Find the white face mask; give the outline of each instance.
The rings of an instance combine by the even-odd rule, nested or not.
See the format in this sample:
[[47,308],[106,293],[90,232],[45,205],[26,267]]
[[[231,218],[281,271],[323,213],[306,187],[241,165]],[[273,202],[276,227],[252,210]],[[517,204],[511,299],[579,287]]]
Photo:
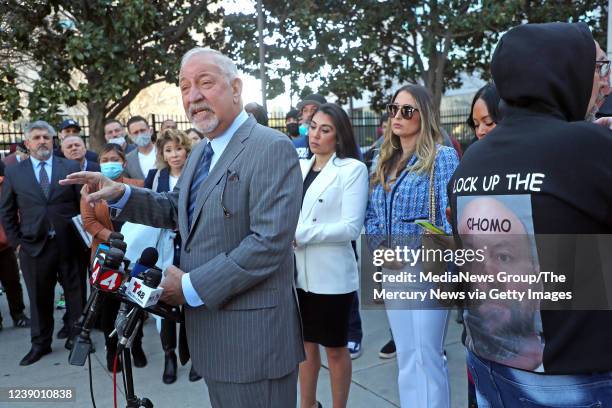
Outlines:
[[121,146],[123,146],[125,143],[125,137],[116,137],[118,138],[113,138],[108,141],[108,143],[112,143],[117,144]]
[[136,145],[140,147],[144,147],[150,144],[151,142],[151,134],[149,133],[144,133],[137,135],[134,141],[135,141]]

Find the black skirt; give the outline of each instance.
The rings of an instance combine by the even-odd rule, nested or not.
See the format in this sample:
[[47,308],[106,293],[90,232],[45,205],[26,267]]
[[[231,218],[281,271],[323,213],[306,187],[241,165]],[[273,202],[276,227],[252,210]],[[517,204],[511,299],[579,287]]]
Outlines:
[[303,328],[303,335],[305,341],[319,344],[328,347],[346,347],[348,340],[348,330],[351,308],[355,292],[351,292],[346,294],[318,294],[297,289],[298,298]]

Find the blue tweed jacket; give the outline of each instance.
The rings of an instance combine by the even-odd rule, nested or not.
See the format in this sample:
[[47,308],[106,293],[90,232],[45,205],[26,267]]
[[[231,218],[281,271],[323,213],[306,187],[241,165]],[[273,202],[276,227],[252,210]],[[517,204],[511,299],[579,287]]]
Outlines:
[[[421,229],[413,222],[418,219],[429,219],[429,191],[430,177],[427,172],[416,172],[404,170],[393,185],[390,191],[386,192],[381,184],[377,184],[371,191],[367,208],[365,222],[365,228],[370,248],[374,249],[387,240],[386,246],[399,245],[419,246]],[[434,182],[434,189],[436,208],[436,214],[435,225],[450,233],[451,227],[446,218],[446,209],[448,202],[446,187],[459,163],[455,149],[438,144],[435,161]],[[414,155],[407,164],[407,168],[417,162]]]

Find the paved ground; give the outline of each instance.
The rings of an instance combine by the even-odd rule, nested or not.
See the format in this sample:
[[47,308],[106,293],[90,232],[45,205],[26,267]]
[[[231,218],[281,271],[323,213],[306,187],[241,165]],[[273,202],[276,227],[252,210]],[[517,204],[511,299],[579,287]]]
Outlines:
[[[44,357],[36,364],[22,368],[17,364],[30,348],[29,329],[17,329],[12,327],[5,296],[0,296],[0,305],[5,327],[0,333],[0,387],[73,387],[76,391],[76,402],[56,404],[11,403],[0,402],[0,407],[91,407],[87,364],[84,368],[68,365],[68,351],[63,348],[64,340],[54,340],[52,354]],[[386,408],[399,406],[396,378],[397,367],[394,360],[381,360],[378,356],[378,350],[388,340],[389,332],[385,311],[377,310],[362,311],[364,333],[363,356],[353,361],[353,376],[348,407],[354,408]],[[201,408],[210,406],[204,382],[189,383],[188,376],[190,365],[179,368],[177,383],[170,385],[163,384],[161,377],[163,369],[163,354],[153,319],[147,319],[143,344],[149,363],[145,368],[134,368],[135,393],[140,397],[149,397],[157,407]],[[460,340],[461,328],[454,321],[454,313],[449,325],[446,347],[451,378],[452,406],[458,408],[467,406],[467,397],[464,352]],[[94,340],[98,350],[93,356],[92,367],[95,400],[97,407],[113,407],[113,394],[112,375],[105,369],[105,353],[102,333],[94,331]],[[331,399],[328,370],[323,368],[320,377],[317,397],[325,407],[331,407]],[[118,407],[126,407],[123,390],[118,376]],[[55,312],[56,330],[59,330],[63,311]]]

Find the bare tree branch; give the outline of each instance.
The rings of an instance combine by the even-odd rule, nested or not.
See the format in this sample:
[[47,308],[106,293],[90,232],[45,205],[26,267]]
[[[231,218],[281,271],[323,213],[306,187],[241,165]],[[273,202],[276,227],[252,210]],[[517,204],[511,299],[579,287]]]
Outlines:
[[179,38],[183,36],[185,33],[191,26],[195,20],[197,18],[205,11],[208,6],[208,1],[200,1],[197,6],[192,6],[191,12],[188,14],[178,26],[166,29],[162,33],[164,39],[164,44],[173,44],[177,42]]
[[137,86],[130,89],[129,92],[122,96],[120,100],[116,101],[106,108],[106,117],[116,117],[124,108],[128,106],[141,91],[154,84],[162,82],[166,80],[165,76],[163,78],[159,78],[146,83],[142,83]]

